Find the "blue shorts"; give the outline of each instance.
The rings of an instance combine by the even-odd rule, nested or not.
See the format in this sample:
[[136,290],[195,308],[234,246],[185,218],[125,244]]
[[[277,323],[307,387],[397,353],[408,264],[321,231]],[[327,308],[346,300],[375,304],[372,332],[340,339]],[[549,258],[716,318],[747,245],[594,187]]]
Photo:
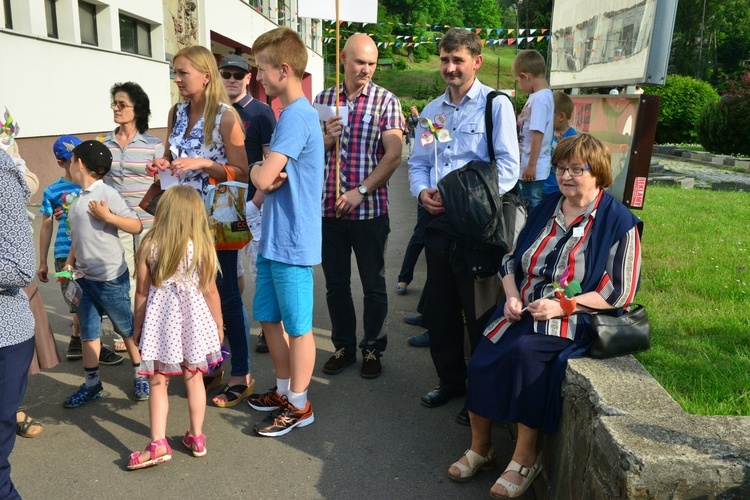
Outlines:
[[82,290],[82,295],[77,309],[82,341],[98,340],[101,336],[101,328],[102,316],[106,314],[110,319],[116,332],[124,337],[132,337],[134,322],[129,293],[130,287],[129,274],[127,269],[123,274],[113,280],[101,282],[91,280],[84,278],[76,281]]
[[285,332],[291,336],[298,336],[311,332],[313,323],[313,271],[311,266],[297,266],[267,259],[259,254],[257,258],[257,274],[256,287],[253,304],[253,317],[256,321],[274,323],[283,321]]

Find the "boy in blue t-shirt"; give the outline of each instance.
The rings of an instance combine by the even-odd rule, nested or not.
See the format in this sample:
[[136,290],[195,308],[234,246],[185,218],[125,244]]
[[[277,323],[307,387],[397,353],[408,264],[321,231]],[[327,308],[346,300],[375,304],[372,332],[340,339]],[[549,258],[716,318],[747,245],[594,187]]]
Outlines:
[[[551,146],[550,157],[552,157],[555,147],[560,140],[577,134],[576,130],[572,127],[569,124],[574,108],[573,102],[569,95],[559,91],[554,93],[554,114],[553,118],[554,132]],[[543,190],[543,198],[560,190],[554,168],[552,168],[548,177],[545,182]]]
[[[49,281],[48,255],[53,232],[56,209],[61,209],[54,244],[54,267],[55,273],[61,271],[69,254],[71,244],[70,229],[68,223],[68,209],[70,205],[79,195],[81,187],[73,183],[70,173],[70,166],[73,149],[82,142],[77,136],[63,135],[57,139],[53,145],[53,152],[56,158],[58,166],[64,169],[63,176],[48,187],[44,192],[40,212],[43,217],[40,234],[40,259],[37,274],[40,281],[45,283]],[[69,361],[83,358],[78,318],[76,306],[67,298],[66,293],[70,282],[62,279],[61,284],[62,293],[72,315],[73,329],[66,357]]]
[[279,28],[261,35],[253,45],[258,71],[257,79],[264,87],[267,95],[279,97],[283,110],[271,140],[269,154],[262,164],[256,164],[250,171],[251,180],[258,189],[266,194],[262,218],[263,232],[259,247],[253,315],[261,323],[276,371],[276,386],[265,393],[251,395],[247,402],[256,410],[274,412],[253,427],[257,434],[273,437],[284,435],[296,427],[304,427],[314,422],[314,415],[307,394],[314,366],[316,349],[312,332],[313,304],[313,266],[321,262],[322,234],[321,202],[323,190],[324,145],[318,115],[307,100],[302,89],[302,79],[307,62],[307,49],[298,34],[289,28]]

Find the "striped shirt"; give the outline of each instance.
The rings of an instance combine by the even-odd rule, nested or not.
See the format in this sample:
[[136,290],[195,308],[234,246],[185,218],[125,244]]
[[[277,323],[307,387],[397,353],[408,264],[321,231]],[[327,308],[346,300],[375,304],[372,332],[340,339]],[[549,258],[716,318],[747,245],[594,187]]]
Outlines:
[[[524,307],[554,290],[552,285],[568,268],[570,280],[584,281],[589,245],[596,245],[591,240],[593,224],[597,216],[597,208],[603,196],[603,189],[582,215],[567,226],[561,207],[564,198],[560,198],[556,208],[535,241],[521,256],[521,268],[524,274],[519,291]],[[641,260],[639,230],[634,226],[621,237],[610,249],[606,268],[595,289],[612,307],[620,307],[633,301],[639,283]],[[579,315],[534,322],[534,332],[574,340],[579,333]],[[495,343],[511,324],[503,318],[498,322],[490,322],[484,334]],[[500,275],[505,276],[514,272],[516,255],[512,251],[504,257]]]
[[[404,130],[405,124],[400,102],[394,94],[370,81],[356,96],[349,100],[343,82],[336,94],[334,86],[317,95],[315,102],[328,106],[335,106],[337,97],[339,106],[348,108],[348,123],[341,134],[340,194],[355,188],[370,175],[385,154],[381,138],[382,132],[392,129]],[[353,220],[372,219],[388,212],[388,197],[387,183],[368,194],[360,205],[350,215],[342,215],[341,218]],[[336,200],[335,147],[326,152],[326,161],[323,206],[323,217],[336,217],[334,206]]]
[[52,217],[54,213],[54,209],[58,207],[63,209],[62,215],[58,223],[58,227],[54,242],[54,259],[67,258],[69,253],[71,244],[70,229],[68,223],[68,210],[70,205],[78,196],[81,190],[80,186],[60,178],[46,189],[43,194],[43,198],[40,209],[40,213],[45,216]]
[[164,144],[161,139],[146,133],[142,134],[137,132],[133,138],[125,147],[121,148],[115,137],[117,130],[104,136],[102,141],[109,149],[113,157],[113,161],[111,169],[104,179],[106,184],[118,191],[123,197],[130,208],[134,209],[143,224],[144,230],[150,228],[153,221],[153,216],[142,210],[138,205],[148,189],[153,182],[153,178],[147,174],[145,168],[147,163],[163,156],[164,152]]

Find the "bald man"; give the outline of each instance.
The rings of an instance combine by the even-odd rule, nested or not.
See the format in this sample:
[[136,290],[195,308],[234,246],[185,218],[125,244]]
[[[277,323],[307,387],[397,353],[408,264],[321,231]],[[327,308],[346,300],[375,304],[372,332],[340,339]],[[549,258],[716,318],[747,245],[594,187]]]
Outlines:
[[[336,351],[323,367],[325,374],[337,374],[356,361],[357,343],[357,321],[350,286],[352,249],[355,255],[364,293],[363,329],[365,334],[359,345],[363,358],[360,374],[363,378],[372,379],[381,375],[381,357],[388,341],[384,325],[387,314],[387,298],[384,263],[389,226],[387,182],[401,161],[404,120],[399,100],[395,95],[370,81],[377,66],[378,53],[375,43],[366,34],[355,34],[348,39],[340,55],[344,71],[344,84],[323,91],[316,98],[317,103],[333,107],[338,100],[339,108],[348,110],[348,120],[345,126],[340,116],[333,117],[324,124],[326,155],[325,183],[323,205],[323,225],[322,265],[326,281],[328,307],[332,325],[332,341]],[[340,140],[340,187],[336,193],[336,140]]]

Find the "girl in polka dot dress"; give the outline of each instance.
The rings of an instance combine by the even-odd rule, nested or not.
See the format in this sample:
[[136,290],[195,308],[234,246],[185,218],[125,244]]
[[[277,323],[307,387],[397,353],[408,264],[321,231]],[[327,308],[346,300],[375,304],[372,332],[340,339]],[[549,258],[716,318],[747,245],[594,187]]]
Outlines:
[[190,426],[183,439],[183,443],[197,458],[206,454],[205,439],[202,429],[205,414],[206,396],[202,376],[222,361],[220,346],[223,339],[223,324],[219,297],[215,282],[218,265],[212,236],[210,232],[203,201],[194,188],[187,186],[175,186],[168,189],[160,199],[152,228],[143,239],[137,254],[137,282],[135,304],[134,338],[141,351],[141,367],[139,374],[150,376],[150,404],[151,442],[144,451],[133,452],[130,457],[128,469],[139,469],[170,461],[172,450],[165,437],[168,411],[168,384],[171,376],[183,374],[187,391]]

